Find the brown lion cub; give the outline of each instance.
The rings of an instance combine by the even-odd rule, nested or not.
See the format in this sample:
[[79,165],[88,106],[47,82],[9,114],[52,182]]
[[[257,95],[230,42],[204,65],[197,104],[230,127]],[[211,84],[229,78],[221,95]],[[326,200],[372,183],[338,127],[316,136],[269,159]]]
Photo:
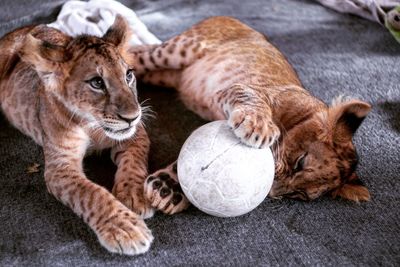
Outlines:
[[[130,66],[126,62],[123,57],[126,45],[129,38],[128,27],[123,19],[117,17],[116,21],[102,39],[90,36],[69,37],[54,29],[43,26],[21,28],[3,37],[0,41],[0,104],[6,116],[12,124],[43,147],[45,159],[45,179],[48,191],[63,203],[68,206],[93,229],[102,245],[110,251],[131,255],[142,253],[148,250],[153,238],[143,219],[152,215],[154,211],[145,199],[143,193],[143,184],[147,174],[147,156],[149,148],[149,140],[141,122],[142,111],[137,99],[136,81]],[[111,147],[112,159],[118,167],[116,174],[113,195],[104,188],[88,180],[83,172],[82,161],[87,151],[102,149]]]
[[[132,48],[132,60],[138,75],[142,75],[144,81],[159,85],[177,88],[186,106],[207,120],[215,120],[226,119],[234,132],[244,143],[254,147],[263,147],[272,146],[276,162],[276,176],[269,197],[287,197],[305,200],[312,200],[327,194],[355,201],[364,201],[370,198],[367,188],[363,186],[355,173],[357,162],[356,152],[352,140],[352,136],[371,109],[370,105],[359,100],[337,101],[330,107],[314,97],[303,88],[295,72],[280,52],[266,40],[264,36],[235,19],[227,17],[213,17],[202,22],[159,46]],[[166,168],[158,171],[149,177],[145,185],[146,194],[153,206],[167,213],[174,213],[183,209],[188,205],[186,199],[172,196],[181,193],[177,184],[176,165],[172,164]]]

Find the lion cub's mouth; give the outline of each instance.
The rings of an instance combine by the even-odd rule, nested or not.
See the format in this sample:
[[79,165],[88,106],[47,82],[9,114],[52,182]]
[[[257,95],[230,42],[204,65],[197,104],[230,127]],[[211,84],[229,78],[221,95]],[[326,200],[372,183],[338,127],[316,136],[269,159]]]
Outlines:
[[130,138],[135,134],[137,125],[140,124],[141,118],[141,111],[140,113],[136,118],[131,121],[127,122],[123,122],[115,120],[104,120],[101,124],[105,135],[112,139],[120,141],[123,140]]
[[118,133],[122,134],[127,132],[133,127],[128,127],[123,129],[119,129],[117,130],[107,127],[102,128],[107,132]]
[[135,125],[120,129],[113,129],[109,127],[103,127],[105,135],[112,139],[118,140],[119,141],[127,139],[133,136],[136,130],[136,125]]

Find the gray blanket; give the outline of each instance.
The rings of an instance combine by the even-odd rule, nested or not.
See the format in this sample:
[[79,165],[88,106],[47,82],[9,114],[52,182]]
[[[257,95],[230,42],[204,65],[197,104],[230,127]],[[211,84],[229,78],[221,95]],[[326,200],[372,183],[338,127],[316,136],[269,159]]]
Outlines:
[[[0,114],[0,266],[120,266],[223,265],[244,266],[249,265],[310,266],[399,266],[400,262],[400,117],[400,47],[385,29],[375,23],[327,9],[312,1],[286,0],[212,0],[208,1],[161,0],[157,1],[125,0],[124,4],[134,9],[155,34],[165,40],[204,18],[215,15],[227,15],[236,17],[265,34],[287,57],[294,66],[306,87],[315,95],[327,102],[339,94],[354,96],[372,103],[374,109],[359,130],[355,138],[360,158],[358,174],[370,189],[373,198],[370,202],[358,204],[325,198],[309,203],[292,200],[265,200],[255,211],[241,217],[226,219],[211,217],[193,208],[174,216],[156,215],[147,221],[156,238],[149,253],[135,257],[122,256],[109,254],[97,241],[95,235],[78,217],[48,194],[44,183],[42,166],[39,173],[27,174],[26,168],[36,162],[43,165],[43,156],[40,147],[15,129]],[[205,122],[184,108],[173,91],[140,85],[141,99],[150,98],[158,119],[147,121],[152,142],[150,164],[151,171],[161,167],[176,157],[181,145],[192,130]],[[2,0],[0,4],[0,36],[17,27],[28,24],[54,21],[62,1],[40,0]],[[111,189],[115,169],[107,152],[89,158],[84,162],[89,178]]]

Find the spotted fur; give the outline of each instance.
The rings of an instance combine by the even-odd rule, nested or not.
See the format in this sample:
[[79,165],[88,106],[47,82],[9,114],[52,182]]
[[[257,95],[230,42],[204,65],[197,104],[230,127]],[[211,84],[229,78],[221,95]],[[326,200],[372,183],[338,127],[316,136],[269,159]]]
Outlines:
[[[353,135],[370,110],[370,104],[357,100],[342,101],[330,106],[317,99],[304,89],[296,73],[281,53],[259,33],[235,19],[227,17],[213,17],[202,22],[159,46],[132,48],[130,52],[132,61],[137,73],[146,82],[169,87],[175,87],[186,106],[207,120],[227,119],[234,133],[246,144],[258,148],[272,146],[276,162],[276,176],[269,197],[286,197],[311,200],[326,194],[338,196],[355,201],[368,200],[370,196],[367,188],[361,185],[355,173],[357,158],[352,141]],[[168,167],[165,171],[173,175]],[[159,191],[153,188],[154,194]]]
[[[141,123],[142,110],[137,100],[136,81],[123,57],[128,37],[127,26],[122,17],[117,17],[116,21],[103,38],[88,36],[82,36],[71,38],[54,29],[44,26],[28,27],[17,30],[0,39],[0,101],[2,110],[12,124],[43,147],[45,159],[45,179],[48,191],[63,203],[69,207],[93,229],[102,245],[110,251],[130,255],[139,254],[148,250],[153,237],[142,218],[151,217],[154,211],[143,195],[143,186],[147,173],[147,156],[150,143],[146,132]],[[112,194],[102,187],[88,180],[83,171],[82,160],[87,152],[111,147],[112,159],[118,167]]]

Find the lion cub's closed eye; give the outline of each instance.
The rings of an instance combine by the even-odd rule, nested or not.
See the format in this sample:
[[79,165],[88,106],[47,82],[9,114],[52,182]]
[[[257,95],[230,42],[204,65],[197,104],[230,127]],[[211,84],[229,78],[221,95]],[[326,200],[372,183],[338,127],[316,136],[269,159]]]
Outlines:
[[[255,148],[270,147],[274,150],[276,166],[276,175],[269,197],[284,197],[311,200],[324,195],[338,196],[354,201],[364,201],[369,199],[369,193],[366,187],[360,184],[355,172],[357,157],[352,137],[372,107],[368,104],[359,100],[338,101],[330,106],[313,96],[302,85],[297,75],[285,58],[273,45],[269,43],[264,35],[235,19],[227,17],[212,17],[195,25],[183,33],[174,37],[158,46],[135,48],[131,48],[131,60],[137,72],[145,82],[178,89],[180,97],[187,107],[207,120],[227,119],[235,135],[244,143]],[[178,175],[173,171],[174,163],[166,168],[158,171],[148,179],[147,185],[149,198],[157,207],[165,212],[175,212],[184,206],[171,209],[159,205],[159,199],[153,197],[159,189],[150,188],[161,174],[167,173],[176,180]]]

